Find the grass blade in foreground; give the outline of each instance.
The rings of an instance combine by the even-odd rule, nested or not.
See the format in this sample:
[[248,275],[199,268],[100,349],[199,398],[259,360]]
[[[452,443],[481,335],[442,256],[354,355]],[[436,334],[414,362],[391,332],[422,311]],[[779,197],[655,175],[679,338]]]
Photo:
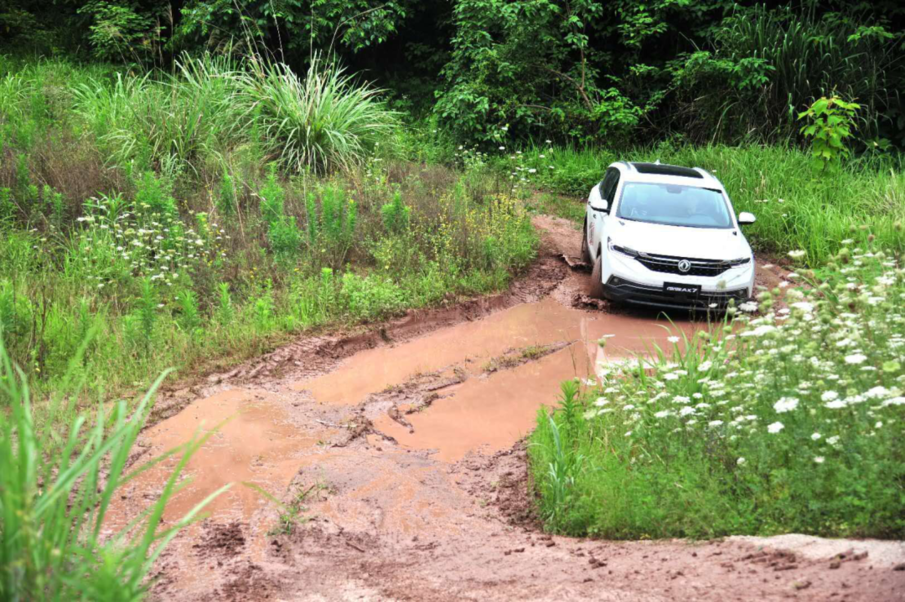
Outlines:
[[145,590],[145,578],[154,559],[179,529],[192,522],[204,506],[226,488],[211,495],[171,529],[158,533],[163,509],[173,492],[181,469],[206,438],[195,439],[182,447],[182,457],[156,504],[143,515],[138,534],[132,541],[102,540],[99,532],[113,496],[128,476],[124,475],[125,462],[146,418],[154,393],[166,374],[160,377],[129,416],[126,402],[116,403],[110,416],[99,406],[94,427],[87,428],[84,416],[74,420],[65,439],[52,429],[35,425],[28,384],[21,371],[12,364],[0,340],[0,517],[0,599],[11,600],[74,599],[107,600],[140,600]]

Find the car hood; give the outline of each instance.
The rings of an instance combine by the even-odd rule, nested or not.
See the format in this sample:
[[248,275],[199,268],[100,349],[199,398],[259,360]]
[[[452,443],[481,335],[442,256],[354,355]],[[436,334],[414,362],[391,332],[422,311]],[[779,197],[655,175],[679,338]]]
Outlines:
[[614,244],[630,248],[640,252],[693,259],[731,260],[746,257],[751,254],[751,249],[744,237],[736,228],[724,229],[681,227],[626,220],[617,218],[610,235]]

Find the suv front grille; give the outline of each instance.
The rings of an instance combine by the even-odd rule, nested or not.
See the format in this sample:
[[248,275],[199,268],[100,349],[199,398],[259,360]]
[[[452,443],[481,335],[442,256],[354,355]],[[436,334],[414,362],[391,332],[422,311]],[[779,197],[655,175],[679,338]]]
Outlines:
[[684,258],[661,255],[646,254],[637,258],[637,260],[650,270],[663,273],[707,277],[717,276],[728,270],[732,266],[730,262],[718,260],[694,259],[689,259],[691,266],[688,271],[680,271],[678,265]]

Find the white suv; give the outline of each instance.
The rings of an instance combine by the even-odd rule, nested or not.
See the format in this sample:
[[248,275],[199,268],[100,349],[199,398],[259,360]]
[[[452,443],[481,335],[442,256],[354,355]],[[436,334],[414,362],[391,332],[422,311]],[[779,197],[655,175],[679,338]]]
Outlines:
[[734,298],[737,303],[752,297],[755,273],[753,253],[739,226],[755,222],[754,214],[742,213],[736,218],[731,202],[722,184],[705,170],[652,163],[617,162],[608,167],[604,179],[591,190],[587,204],[582,243],[583,260],[593,265],[589,294],[594,297],[654,306],[698,309],[723,308]]

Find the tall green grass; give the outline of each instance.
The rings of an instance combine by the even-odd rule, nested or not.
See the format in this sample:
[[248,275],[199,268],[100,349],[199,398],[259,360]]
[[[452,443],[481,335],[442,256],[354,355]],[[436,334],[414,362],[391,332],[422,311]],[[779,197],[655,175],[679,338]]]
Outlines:
[[199,60],[187,57],[177,63],[173,74],[150,72],[141,75],[116,73],[114,82],[93,79],[75,86],[76,110],[96,135],[103,149],[109,153],[115,165],[128,165],[134,161],[139,169],[162,169],[171,173],[175,170],[188,168],[197,171],[208,156],[238,143],[248,124],[244,117],[245,109],[237,100],[236,65],[227,59],[205,56]]
[[799,111],[821,96],[838,95],[862,104],[860,137],[874,139],[885,128],[893,124],[880,122],[880,115],[895,115],[900,100],[896,82],[901,81],[905,65],[900,50],[901,39],[879,28],[860,27],[852,20],[836,15],[819,16],[815,8],[768,9],[760,4],[749,10],[740,10],[715,32],[716,56],[740,64],[760,62],[770,67],[765,85],[711,86],[709,90],[695,89],[692,114],[697,122],[689,125],[701,140],[713,140],[725,132],[729,139],[741,139],[752,135],[758,140],[782,140],[796,137],[798,126],[795,118]]
[[259,123],[267,151],[286,168],[295,171],[309,169],[322,172],[336,166],[345,167],[361,163],[381,140],[387,141],[398,124],[398,115],[386,108],[379,98],[382,92],[348,74],[340,67],[321,58],[314,58],[303,78],[283,64],[260,65],[241,74],[242,99]]
[[118,166],[134,163],[141,169],[153,169],[177,176],[177,170],[188,168],[197,174],[208,161],[222,161],[226,153],[244,145],[259,145],[268,159],[278,160],[286,171],[300,172],[308,169],[322,173],[361,164],[381,140],[389,140],[398,124],[398,115],[386,108],[380,98],[382,91],[344,72],[343,68],[321,57],[312,61],[306,73],[301,77],[285,65],[253,57],[245,61],[207,55],[197,57],[183,56],[175,65],[172,73],[116,74],[114,82],[93,79],[75,86],[77,110]]
[[[84,386],[84,374],[71,371],[46,407],[35,407],[26,376],[13,365],[0,339],[0,569],[0,598],[7,600],[141,600],[149,584],[147,577],[155,560],[180,530],[198,518],[204,506],[230,486],[213,493],[170,527],[162,527],[161,521],[166,503],[181,486],[178,481],[186,462],[207,437],[200,438],[136,468],[128,466],[133,446],[146,418],[163,374],[131,410],[123,400],[110,406],[100,402],[93,418],[75,415],[64,428],[54,415],[68,416],[74,399]],[[111,535],[105,532],[105,519],[122,486],[175,452],[182,455],[155,502],[120,531]],[[74,366],[81,361],[84,349],[71,360]]]

